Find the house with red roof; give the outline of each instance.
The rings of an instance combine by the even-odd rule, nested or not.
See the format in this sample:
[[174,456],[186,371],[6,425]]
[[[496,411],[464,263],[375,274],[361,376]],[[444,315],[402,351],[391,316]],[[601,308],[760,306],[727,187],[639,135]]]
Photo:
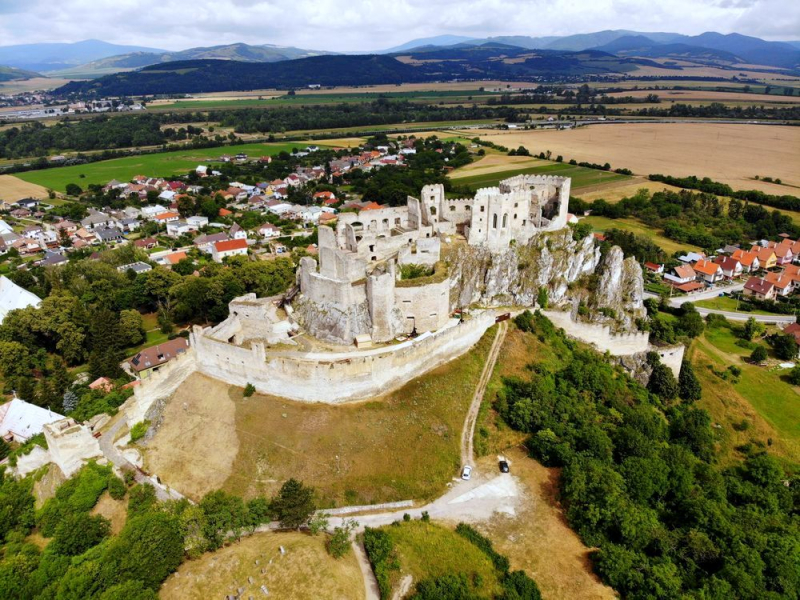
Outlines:
[[755,277],[750,277],[744,287],[744,295],[748,297],[754,297],[760,300],[775,300],[776,296],[776,289],[772,283],[761,278]]
[[749,273],[759,271],[761,264],[757,253],[740,249],[733,252],[731,258],[738,260],[741,264],[743,273]]
[[656,274],[664,274],[664,264],[658,264],[650,262],[645,262],[644,267],[650,272]]
[[728,256],[720,255],[715,258],[713,262],[719,265],[722,270],[723,276],[727,280],[735,279],[741,276],[743,269],[742,264],[736,259]]
[[795,290],[795,282],[793,277],[784,273],[778,273],[770,272],[763,278],[768,282],[772,283],[776,290],[776,294],[780,296],[788,296]]
[[664,278],[671,283],[679,285],[695,281],[697,278],[697,274],[691,266],[686,265],[675,266],[672,272],[664,275]]
[[698,260],[693,266],[694,271],[708,284],[713,284],[723,279],[723,272],[720,265],[710,261],[704,260]]
[[212,258],[215,262],[220,263],[227,257],[241,255],[247,255],[248,247],[247,239],[233,239],[214,243],[211,247]]

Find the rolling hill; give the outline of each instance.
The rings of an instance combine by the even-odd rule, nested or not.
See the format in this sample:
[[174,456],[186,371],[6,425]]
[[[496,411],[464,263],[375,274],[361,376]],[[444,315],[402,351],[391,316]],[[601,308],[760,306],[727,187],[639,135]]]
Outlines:
[[624,36],[602,46],[598,46],[592,50],[611,53],[620,56],[632,56],[652,58],[668,58],[734,64],[745,62],[743,58],[731,52],[684,43],[674,43],[660,44],[644,36],[639,35],[635,36]]
[[232,60],[246,62],[274,62],[327,54],[330,53],[307,50],[291,47],[282,47],[268,44],[255,46],[241,43],[208,47],[198,47],[176,52],[137,52],[112,56],[93,61],[70,70],[85,76],[99,76],[116,72],[134,69],[156,64],[192,60]]
[[20,80],[42,77],[42,75],[38,73],[6,66],[0,66],[0,82]]
[[58,89],[55,93],[105,96],[238,91],[269,88],[287,89],[316,84],[328,86],[391,84],[461,79],[529,79],[539,76],[580,76],[590,74],[621,73],[636,69],[639,64],[659,65],[643,59],[621,58],[598,51],[566,52],[527,49],[501,44],[488,43],[480,45],[459,45],[441,48],[433,46],[390,55],[327,55],[269,63],[246,62],[226,60],[197,60],[163,63],[149,66],[134,72],[118,73],[87,82],[72,82]]
[[39,72],[46,72],[66,69],[92,61],[115,55],[136,52],[165,52],[158,49],[136,46],[117,45],[98,40],[85,40],[77,43],[48,43],[0,46],[0,64],[6,65],[17,68]]

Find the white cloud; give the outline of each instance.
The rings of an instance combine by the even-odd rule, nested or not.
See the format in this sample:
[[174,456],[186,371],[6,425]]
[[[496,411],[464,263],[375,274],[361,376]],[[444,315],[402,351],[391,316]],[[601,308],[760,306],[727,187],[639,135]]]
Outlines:
[[240,41],[253,44],[270,43],[326,50],[371,50],[385,48],[415,38],[447,33],[474,36],[505,35],[563,35],[610,29],[631,29],[643,31],[673,31],[692,35],[710,30],[757,35],[770,39],[796,39],[800,30],[800,4],[794,0],[671,0],[662,3],[649,0],[327,0],[58,0],[0,0],[0,38],[2,45],[52,41],[76,41],[93,37],[112,42],[174,49],[230,43]]

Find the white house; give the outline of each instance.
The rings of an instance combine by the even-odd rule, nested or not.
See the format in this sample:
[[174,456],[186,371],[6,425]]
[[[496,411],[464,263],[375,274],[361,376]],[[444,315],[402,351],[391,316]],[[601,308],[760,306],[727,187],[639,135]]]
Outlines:
[[191,225],[197,227],[198,229],[208,225],[210,220],[204,216],[196,215],[192,216],[186,218],[186,222]]
[[279,237],[282,233],[280,229],[276,226],[270,223],[266,223],[258,228],[257,231],[262,237],[266,238]]
[[142,217],[147,218],[152,218],[159,214],[166,212],[167,210],[164,206],[158,204],[154,205],[142,206],[141,211]]
[[213,244],[211,248],[212,259],[216,262],[221,263],[223,259],[232,256],[247,255],[248,245],[246,240],[233,239],[231,240],[220,241]]
[[35,435],[43,432],[44,425],[63,419],[63,416],[48,409],[42,408],[15,397],[9,402],[0,406],[0,436],[7,441],[12,441],[23,443]]
[[41,301],[39,297],[19,286],[5,276],[0,276],[0,322],[1,324],[8,312],[12,310],[25,308],[29,306],[39,307]]
[[242,228],[238,223],[234,223],[229,230],[228,235],[230,239],[245,240],[249,237],[247,231]]

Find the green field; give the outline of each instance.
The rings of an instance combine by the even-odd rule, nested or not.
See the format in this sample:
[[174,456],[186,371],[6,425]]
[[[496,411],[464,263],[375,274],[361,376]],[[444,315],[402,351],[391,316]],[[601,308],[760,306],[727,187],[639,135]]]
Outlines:
[[632,232],[635,234],[648,237],[670,255],[677,251],[701,251],[701,248],[688,244],[683,244],[670,239],[660,234],[659,232],[634,218],[624,219],[611,219],[606,217],[592,216],[582,218],[582,221],[591,225],[596,232],[603,232],[607,230],[615,228]]
[[474,190],[481,188],[497,186],[501,180],[521,174],[537,174],[559,176],[572,178],[571,190],[579,188],[597,185],[614,181],[622,181],[630,179],[630,177],[616,173],[581,167],[560,163],[544,164],[542,166],[514,169],[471,176],[452,178],[454,183],[467,186]]
[[175,174],[184,174],[198,165],[210,162],[224,154],[233,155],[242,152],[252,156],[275,155],[283,151],[291,152],[295,148],[303,148],[310,143],[325,145],[326,141],[298,141],[286,143],[271,143],[245,144],[212,148],[192,149],[127,157],[79,165],[24,172],[17,175],[20,179],[41,185],[47,188],[63,192],[68,184],[74,183],[85,189],[90,184],[104,184],[113,179],[128,181],[136,175],[158,176],[163,177]]
[[740,302],[733,298],[726,296],[693,302],[699,307],[734,312],[739,312],[745,314],[772,315],[777,314],[766,311],[760,310],[745,311],[739,310]]

